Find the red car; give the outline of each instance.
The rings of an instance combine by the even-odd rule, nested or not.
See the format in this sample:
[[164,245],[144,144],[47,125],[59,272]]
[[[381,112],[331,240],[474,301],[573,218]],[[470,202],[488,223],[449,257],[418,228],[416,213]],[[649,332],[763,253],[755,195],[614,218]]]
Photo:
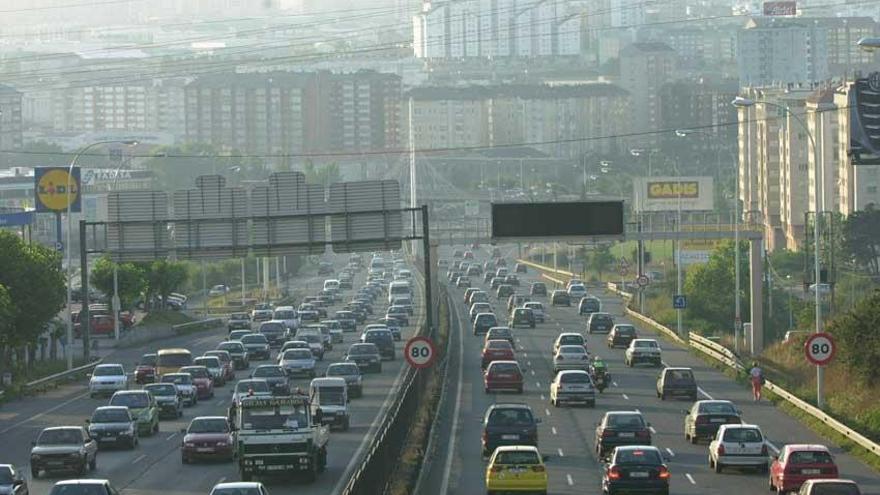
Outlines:
[[482,352],[481,367],[484,371],[493,361],[514,361],[515,357],[513,348],[508,340],[503,340],[494,339],[486,341]]
[[[112,316],[108,315],[98,315],[90,314],[90,336],[105,335],[110,336],[114,334],[114,322]],[[80,318],[80,312],[76,312],[71,316],[74,323],[74,332],[75,338],[81,338],[82,334]]]
[[484,374],[484,389],[485,393],[500,390],[511,390],[521,394],[524,386],[524,377],[517,361],[494,361],[489,364]]
[[769,484],[771,490],[775,490],[779,493],[785,493],[797,491],[806,480],[813,479],[835,479],[839,476],[838,469],[828,448],[822,445],[794,444],[783,447],[779,454],[775,459],[770,467]]
[[138,363],[134,373],[136,383],[139,384],[153,383],[157,381],[156,365],[157,359],[157,354],[149,353],[142,356]]
[[220,361],[223,368],[223,373],[225,382],[231,382],[235,380],[235,365],[233,360],[228,351],[218,350],[204,352],[204,356],[210,356],[217,357]]
[[187,464],[196,459],[219,459],[231,461],[234,456],[232,428],[227,418],[223,416],[203,416],[194,418],[187,429],[181,431],[184,435],[181,448],[181,457],[182,463]]
[[214,396],[213,379],[208,369],[203,366],[186,366],[180,368],[179,373],[186,373],[192,376],[193,383],[196,387],[198,399],[213,398]]

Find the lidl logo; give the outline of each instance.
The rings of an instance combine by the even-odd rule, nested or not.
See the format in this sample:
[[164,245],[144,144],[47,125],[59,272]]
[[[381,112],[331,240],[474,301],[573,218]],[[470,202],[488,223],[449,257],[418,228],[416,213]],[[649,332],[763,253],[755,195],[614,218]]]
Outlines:
[[81,208],[80,183],[80,168],[74,167],[70,175],[67,168],[57,167],[44,167],[35,169],[35,196],[37,204],[36,212],[59,212],[66,211],[69,205],[72,212],[80,212]]

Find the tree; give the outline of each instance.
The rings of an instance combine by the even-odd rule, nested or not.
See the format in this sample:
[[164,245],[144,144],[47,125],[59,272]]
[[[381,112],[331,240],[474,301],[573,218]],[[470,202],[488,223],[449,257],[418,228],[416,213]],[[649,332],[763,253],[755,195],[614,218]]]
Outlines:
[[188,277],[188,273],[185,265],[180,262],[172,262],[164,260],[158,260],[151,263],[147,275],[148,296],[156,295],[161,297],[163,301],[167,299],[168,295],[178,289],[185,284]]
[[[684,286],[685,292],[688,296],[688,316],[708,323],[716,329],[730,329],[735,316],[735,267],[734,263],[735,255],[733,242],[727,242],[718,247],[711,255],[708,263],[693,266],[688,269]],[[748,257],[744,255],[745,249],[742,243],[740,256],[742,277],[741,290],[748,287]],[[743,305],[742,309],[744,321],[748,321],[748,305]],[[742,301],[743,296],[748,293],[743,290],[740,296]]]
[[833,334],[838,348],[837,356],[841,363],[847,367],[849,371],[869,385],[880,383],[880,291],[875,290],[872,294],[858,302],[853,310],[846,313],[830,322],[827,328],[828,332]]
[[146,276],[142,268],[131,263],[116,264],[107,257],[101,257],[96,263],[90,275],[90,282],[104,294],[113,295],[113,266],[117,265],[117,282],[121,308],[127,308],[132,306],[140,295],[146,290],[147,286]]
[[880,209],[876,208],[874,204],[868,204],[864,210],[855,212],[848,216],[844,223],[843,230],[843,248],[851,259],[859,265],[867,269],[868,273],[875,276],[880,275]]
[[309,159],[304,166],[304,174],[307,182],[309,183],[322,184],[326,186],[330,184],[342,181],[341,173],[339,165],[336,163],[331,163],[317,166]]
[[0,326],[0,363],[11,363],[11,353],[29,344],[34,344],[43,332],[45,324],[54,317],[65,305],[65,279],[61,269],[59,253],[38,244],[26,244],[19,238],[10,232],[0,231],[0,285],[4,286],[6,295],[13,309],[8,318],[0,318],[7,323]]
[[589,259],[589,263],[590,269],[597,272],[600,280],[602,279],[602,276],[614,262],[614,257],[612,253],[610,244],[601,244],[595,249]]

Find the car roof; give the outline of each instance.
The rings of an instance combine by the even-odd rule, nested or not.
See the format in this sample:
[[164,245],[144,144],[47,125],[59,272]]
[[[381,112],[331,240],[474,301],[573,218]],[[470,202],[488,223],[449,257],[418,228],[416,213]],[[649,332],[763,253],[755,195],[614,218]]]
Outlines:
[[135,395],[147,393],[143,390],[119,390],[113,393],[113,395]]
[[311,380],[311,384],[326,384],[330,385],[334,384],[338,385],[346,383],[344,378],[338,377],[319,377]]
[[560,370],[557,376],[578,374],[579,375],[589,375],[588,371],[582,370]]
[[639,338],[637,339],[633,339],[632,342],[657,342],[657,340],[656,339],[644,338]]
[[754,424],[742,423],[740,424],[723,424],[719,426],[719,429],[724,429],[722,430],[731,429],[745,428],[752,429],[758,429],[760,432],[760,426]]
[[795,451],[830,452],[827,446],[819,444],[787,444],[782,449],[788,452]]
[[64,485],[102,485],[109,484],[109,480],[105,479],[71,479],[69,480],[64,480],[56,482],[55,486]]
[[504,402],[506,403],[496,403],[491,405],[486,411],[503,408],[509,409],[512,408],[533,410],[528,404],[522,403]]
[[643,450],[651,450],[660,453],[660,449],[658,447],[650,445],[628,445],[624,446],[619,446],[615,448],[620,451]]
[[201,420],[227,420],[229,419],[225,416],[218,416],[220,415],[211,416],[205,415],[207,416],[199,416],[195,417],[190,421]]
[[854,480],[844,479],[811,479],[804,482],[805,485],[835,484],[849,484],[859,486]]
[[48,427],[43,429],[42,431],[69,430],[74,429],[82,431],[84,428],[80,426],[56,426],[54,427]]
[[533,446],[527,445],[507,445],[503,446],[498,446],[496,449],[497,452],[525,452],[525,451],[538,453],[538,448]]
[[688,367],[667,367],[662,371],[689,371],[693,372],[693,369]]
[[212,490],[220,488],[259,488],[263,484],[259,482],[225,482],[223,483],[219,483],[214,486]]
[[564,336],[575,336],[583,338],[583,335],[579,334],[581,333],[573,332],[563,332],[558,335],[558,338],[560,338]]
[[642,416],[641,412],[636,410],[613,410],[611,411],[607,411],[605,414],[606,417],[610,415],[637,415]]
[[728,404],[733,405],[733,402],[728,400],[710,399],[712,400],[700,400],[695,402],[696,405],[709,404]]
[[95,408],[95,411],[112,410],[128,410],[128,406],[111,406],[107,405],[109,406],[99,406]]

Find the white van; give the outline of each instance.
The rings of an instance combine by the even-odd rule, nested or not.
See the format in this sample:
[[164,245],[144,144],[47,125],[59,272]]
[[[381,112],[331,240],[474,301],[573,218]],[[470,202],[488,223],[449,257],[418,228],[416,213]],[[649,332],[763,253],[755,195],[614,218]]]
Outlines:
[[379,257],[373,257],[370,263],[370,269],[384,270],[385,266],[385,262],[383,258]]
[[290,306],[280,306],[275,308],[272,320],[279,320],[283,321],[286,328],[294,331],[298,328],[299,324],[298,314],[294,307]]
[[348,401],[348,393],[346,381],[341,377],[314,378],[310,383],[309,392],[313,418],[319,408],[321,412],[321,424],[329,425],[331,429],[335,427],[345,431],[349,430],[350,419],[347,407]]
[[340,290],[340,282],[336,279],[329,279],[324,281],[323,289],[336,292]]
[[403,296],[410,297],[412,296],[412,290],[411,286],[409,282],[404,280],[398,280],[390,283],[388,293],[388,301],[390,305],[394,298]]

